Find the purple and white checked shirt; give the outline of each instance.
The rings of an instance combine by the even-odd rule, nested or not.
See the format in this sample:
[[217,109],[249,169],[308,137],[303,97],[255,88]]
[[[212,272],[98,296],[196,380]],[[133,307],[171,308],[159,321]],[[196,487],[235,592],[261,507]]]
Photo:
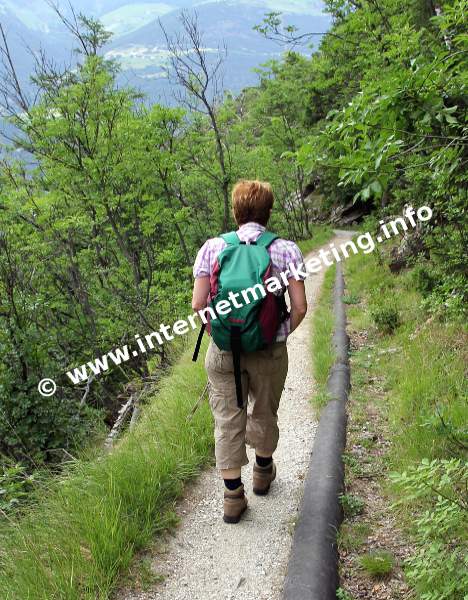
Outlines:
[[[304,261],[303,255],[298,247],[294,242],[287,240],[278,238],[269,246],[268,250],[272,264],[272,276],[280,278],[280,273],[285,271],[289,268],[289,264],[301,265]],[[216,237],[206,241],[199,251],[196,258],[193,269],[193,274],[194,278],[209,276],[212,274],[216,260],[221,251],[228,245],[222,238]],[[248,242],[255,241],[265,231],[265,227],[255,222],[248,222],[240,227],[237,231],[240,240]],[[285,341],[290,331],[290,320],[286,319],[277,330],[276,341]],[[297,281],[306,279],[300,273],[293,276]]]

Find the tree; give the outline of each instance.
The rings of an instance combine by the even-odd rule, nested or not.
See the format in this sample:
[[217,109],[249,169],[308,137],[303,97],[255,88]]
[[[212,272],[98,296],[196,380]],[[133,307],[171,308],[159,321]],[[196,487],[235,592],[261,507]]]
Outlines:
[[231,180],[230,168],[231,164],[229,149],[219,123],[218,112],[222,96],[222,68],[226,54],[226,48],[218,47],[215,59],[211,61],[204,44],[196,12],[190,13],[184,10],[180,16],[182,32],[170,36],[160,23],[170,55],[171,70],[169,74],[175,84],[179,85],[184,93],[178,95],[179,101],[195,113],[200,113],[208,117],[215,143],[219,173],[209,170],[210,175],[217,183],[221,191],[224,210],[222,226],[224,230],[228,229],[230,220],[229,191]]

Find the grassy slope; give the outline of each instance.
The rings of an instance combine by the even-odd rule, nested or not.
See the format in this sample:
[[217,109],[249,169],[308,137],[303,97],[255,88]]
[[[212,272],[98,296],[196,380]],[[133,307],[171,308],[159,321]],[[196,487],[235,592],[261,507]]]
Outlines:
[[[466,380],[464,375],[465,363],[462,351],[467,332],[457,323],[441,323],[430,319],[421,307],[421,296],[415,289],[410,271],[397,276],[391,274],[388,268],[378,262],[376,255],[368,256],[358,255],[346,263],[346,281],[349,295],[359,297],[363,301],[360,306],[349,306],[348,315],[355,327],[368,330],[372,338],[370,366],[376,374],[385,378],[388,395],[388,416],[392,432],[395,437],[391,453],[392,467],[403,468],[412,462],[425,457],[431,458],[449,456],[454,449],[447,435],[433,418],[437,407],[455,429],[462,429],[466,419]],[[401,324],[392,335],[382,336],[376,331],[371,315],[373,304],[383,302],[398,309]]]
[[212,455],[212,423],[206,401],[189,422],[186,417],[204,386],[206,378],[202,359],[195,364],[190,361],[192,349],[188,349],[163,382],[160,390],[133,432],[126,435],[111,454],[103,455],[89,462],[77,462],[67,477],[52,483],[41,492],[43,496],[34,508],[19,521],[0,529],[0,597],[4,600],[65,598],[78,600],[107,598],[117,583],[119,575],[127,570],[136,551],[148,544],[155,533],[174,524],[173,502],[182,492],[184,480],[194,476]]
[[[459,324],[438,322],[429,318],[421,307],[421,297],[415,287],[411,271],[395,277],[375,254],[368,256],[356,256],[346,262],[346,280],[349,296],[361,301],[348,309],[349,328],[358,344],[352,355],[352,388],[350,430],[351,447],[357,448],[359,453],[346,455],[348,484],[358,494],[365,493],[367,482],[375,480],[370,495],[380,492],[385,509],[401,497],[401,490],[392,484],[389,477],[391,471],[405,471],[418,465],[422,459],[446,459],[463,455],[461,447],[452,441],[451,433],[461,431],[466,423],[466,385],[463,349],[466,344],[466,331]],[[426,539],[422,539],[415,522],[434,506],[437,496],[428,490],[425,499],[408,496],[406,502],[387,515],[400,526],[418,550],[418,568],[406,572],[418,598],[461,598],[460,591],[456,591],[458,576],[456,566],[450,573],[443,559],[453,550],[462,553],[464,533],[458,525],[448,534],[449,540],[444,540],[443,527],[440,539],[431,535]],[[341,548],[361,553],[366,547],[367,536],[372,533],[374,541],[379,539],[379,529],[387,517],[386,512],[379,516],[366,506],[364,517],[346,522],[341,533]],[[396,307],[401,323],[393,333],[384,335],[378,333],[372,315],[377,307]],[[427,574],[418,575],[430,562],[431,548],[442,541],[440,558],[436,553],[436,563],[430,566]],[[444,592],[453,582],[453,591],[447,597]],[[447,427],[442,426],[438,413],[442,416]],[[384,536],[384,544],[393,542]]]

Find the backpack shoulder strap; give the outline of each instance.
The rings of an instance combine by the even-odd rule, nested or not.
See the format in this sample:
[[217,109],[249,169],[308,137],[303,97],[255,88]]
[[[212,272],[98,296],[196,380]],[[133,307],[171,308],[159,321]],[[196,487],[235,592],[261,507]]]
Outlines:
[[264,231],[259,237],[256,242],[257,245],[260,246],[267,248],[271,245],[272,242],[280,237],[273,233],[268,231]]
[[220,237],[229,245],[238,245],[240,244],[240,240],[236,232],[235,231],[231,231],[231,232],[223,234],[222,234],[218,237]]

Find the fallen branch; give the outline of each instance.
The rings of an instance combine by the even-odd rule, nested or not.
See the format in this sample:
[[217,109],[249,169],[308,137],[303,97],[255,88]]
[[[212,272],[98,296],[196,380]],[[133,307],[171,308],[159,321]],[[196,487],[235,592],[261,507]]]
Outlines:
[[129,426],[129,429],[132,430],[135,426],[138,420],[141,413],[141,406],[140,408],[141,399],[147,394],[152,391],[153,387],[148,382],[143,388],[139,395],[135,400],[132,414]]
[[119,411],[118,417],[105,441],[105,447],[109,449],[113,447],[114,441],[118,435],[125,421],[128,416],[134,402],[134,397],[135,396],[131,395],[127,402],[123,405]]

